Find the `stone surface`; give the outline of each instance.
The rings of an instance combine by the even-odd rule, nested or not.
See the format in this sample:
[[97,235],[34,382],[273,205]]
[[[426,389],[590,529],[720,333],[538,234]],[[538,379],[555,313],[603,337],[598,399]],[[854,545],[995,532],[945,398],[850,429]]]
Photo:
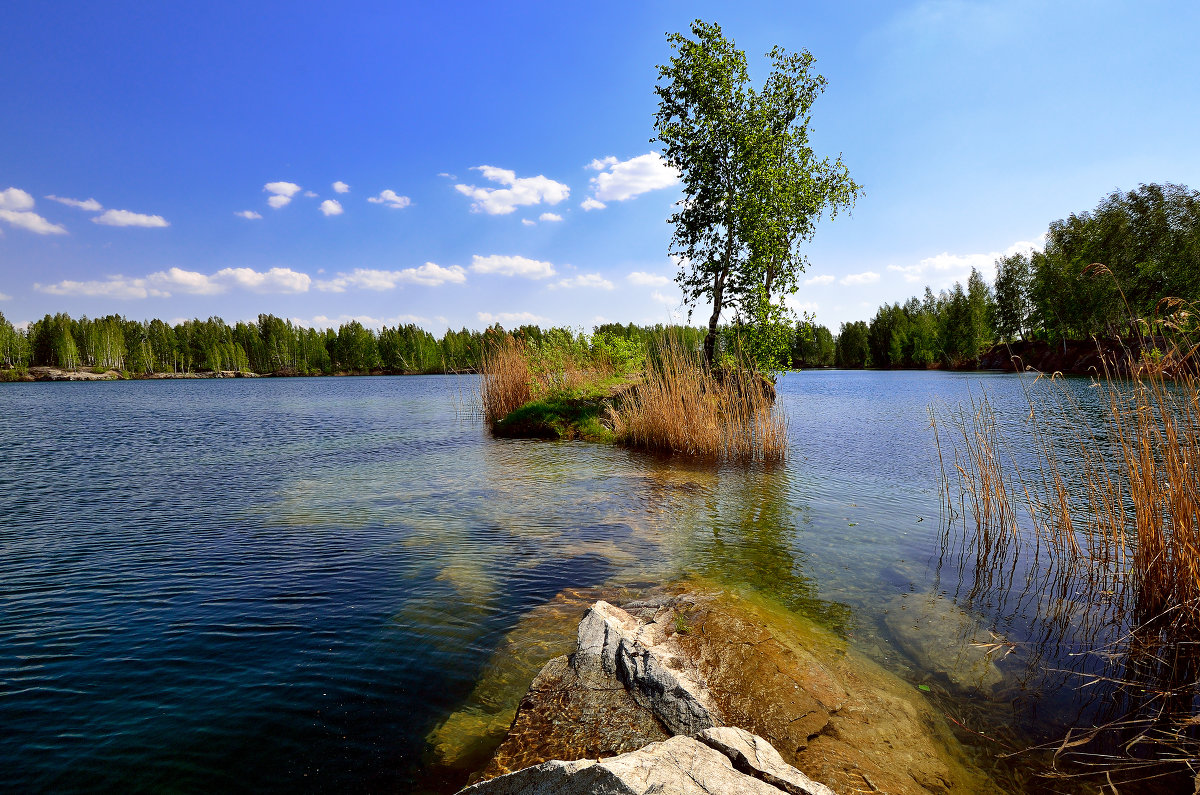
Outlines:
[[923,672],[943,674],[953,686],[964,691],[976,689],[989,692],[1005,678],[995,663],[996,646],[989,646],[997,640],[973,617],[961,609],[951,600],[932,593],[898,596],[890,602],[884,620],[889,633],[899,646]]
[[719,715],[706,689],[699,680],[695,666],[683,659],[666,628],[654,622],[643,623],[625,611],[600,600],[587,613],[579,625],[575,663],[577,668],[586,669],[597,661],[603,673],[618,680],[640,705],[650,710],[671,734],[693,735],[720,723]]
[[522,701],[512,728],[483,775],[487,777],[553,759],[569,761],[627,751],[657,723],[664,735],[675,731],[665,724],[674,716],[678,726],[699,734],[718,725],[736,726],[764,739],[786,763],[839,792],[874,791],[902,794],[997,791],[970,762],[944,720],[919,691],[851,649],[836,635],[766,599],[750,599],[692,585],[668,594],[627,604],[628,611],[597,602],[580,625],[574,654],[550,662]]
[[785,762],[776,750],[765,740],[742,729],[734,727],[715,727],[701,732],[696,739],[728,756],[736,770],[766,783],[791,795],[835,795],[834,791],[822,784],[813,780]]
[[676,736],[664,741],[651,744],[639,750],[602,760],[550,761],[471,786],[461,791],[460,795],[682,795],[779,795],[784,791],[736,770],[726,755],[690,737]]

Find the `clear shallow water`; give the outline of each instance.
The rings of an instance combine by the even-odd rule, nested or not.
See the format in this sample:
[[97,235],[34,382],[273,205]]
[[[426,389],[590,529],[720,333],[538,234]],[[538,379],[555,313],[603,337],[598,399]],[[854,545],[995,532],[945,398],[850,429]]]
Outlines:
[[494,440],[455,410],[472,385],[467,377],[280,379],[176,382],[16,384],[0,386],[0,746],[0,785],[15,790],[225,791],[452,790],[462,781],[428,769],[425,736],[466,698],[496,645],[522,614],[565,587],[666,580],[694,574],[765,591],[851,635],[870,654],[907,676],[913,668],[879,628],[880,607],[900,593],[933,588],[941,527],[929,403],[964,401],[983,384],[1004,416],[1022,416],[1028,408],[1017,377],[981,374],[812,372],[782,378],[779,397],[790,418],[792,457],[784,467],[718,470],[589,444]]

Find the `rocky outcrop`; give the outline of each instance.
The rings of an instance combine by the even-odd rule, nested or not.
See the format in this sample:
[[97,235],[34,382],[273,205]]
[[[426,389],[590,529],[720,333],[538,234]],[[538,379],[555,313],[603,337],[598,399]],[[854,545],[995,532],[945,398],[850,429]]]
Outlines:
[[[593,605],[579,624],[574,652],[547,662],[521,702],[507,736],[479,778],[516,782],[506,775],[555,760],[554,776],[597,768],[596,762],[580,767],[580,760],[625,755],[650,743],[666,744],[689,736],[719,752],[733,769],[776,791],[827,792],[807,787],[808,775],[840,792],[875,791],[903,794],[995,791],[994,787],[969,762],[941,716],[916,689],[850,649],[837,636],[771,603],[695,589],[628,603],[622,609],[602,600]],[[641,792],[637,788],[605,791]]]
[[[813,789],[780,787],[754,775],[756,769],[749,765],[746,773],[738,769],[726,753],[699,740],[684,736],[676,736],[634,751],[602,760],[550,761],[474,785],[462,791],[462,795],[590,795],[597,793],[616,795],[777,795],[787,792],[796,795],[832,795],[832,791],[818,784]],[[798,771],[776,770],[784,779],[771,774],[777,782],[808,780]]]
[[702,732],[697,736],[700,741],[724,754],[729,758],[735,769],[791,795],[835,795],[832,789],[811,779],[795,768],[787,764],[773,747],[763,739],[736,727],[716,727]]

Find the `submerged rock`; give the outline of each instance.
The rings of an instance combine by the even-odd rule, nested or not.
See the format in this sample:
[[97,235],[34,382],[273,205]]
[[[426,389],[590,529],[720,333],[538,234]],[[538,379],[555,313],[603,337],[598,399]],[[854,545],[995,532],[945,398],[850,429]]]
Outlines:
[[474,785],[462,791],[462,795],[589,795],[597,793],[616,795],[778,795],[783,792],[825,795],[831,792],[826,788],[806,790],[782,789],[738,770],[724,753],[690,737],[674,736],[664,741],[653,743],[641,749],[602,760],[550,761]]
[[[996,789],[973,767],[941,717],[914,688],[847,647],[839,637],[773,604],[714,591],[676,592],[616,607],[604,601],[593,605],[579,624],[574,653],[547,662],[520,704],[511,729],[480,777],[484,780],[557,759],[559,765],[577,760],[624,754],[653,741],[692,736],[714,745],[739,770],[757,770],[756,783],[770,782],[772,792],[803,781],[787,771],[792,767],[839,790],[903,793],[988,792]],[[471,790],[514,793],[523,789]],[[549,788],[529,792],[573,791]]]
[[952,600],[933,593],[926,593],[894,598],[889,604],[884,621],[891,636],[923,671],[944,675],[958,690],[969,691],[975,689],[990,691],[1005,678],[995,662],[996,638],[972,616],[957,606]]

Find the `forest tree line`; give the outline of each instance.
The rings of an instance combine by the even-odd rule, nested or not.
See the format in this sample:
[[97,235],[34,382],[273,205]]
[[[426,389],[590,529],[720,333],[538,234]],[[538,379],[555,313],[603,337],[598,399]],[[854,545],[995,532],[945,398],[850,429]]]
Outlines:
[[[802,322],[790,330],[790,351],[764,369],[795,367],[893,368],[972,367],[993,345],[1021,339],[1051,343],[1137,334],[1137,319],[1153,318],[1160,298],[1200,299],[1200,193],[1183,186],[1150,184],[1105,197],[1095,209],[1050,223],[1044,250],[1013,254],[997,260],[994,286],[973,269],[965,288],[959,283],[935,295],[930,288],[905,302],[880,306],[871,320],[842,324],[836,336],[825,326]],[[345,372],[441,373],[477,370],[489,335],[510,334],[533,345],[565,350],[616,344],[615,350],[652,350],[654,341],[669,333],[697,348],[705,332],[694,328],[605,324],[594,328],[590,337],[577,330],[526,325],[508,332],[498,325],[485,330],[447,330],[440,338],[413,324],[373,330],[354,320],[322,331],[267,314],[231,325],[216,317],[171,325],[161,320],[133,321],[117,315],[76,319],[62,313],[45,317],[19,330],[0,314],[0,368],[19,369],[31,366],[116,370],[134,374],[222,371],[310,374]],[[725,354],[736,349],[743,326],[723,326],[717,349]]]
[[994,286],[973,269],[965,289],[958,283],[936,295],[927,287],[923,296],[880,307],[871,320],[843,324],[836,336],[823,326],[799,327],[792,353],[795,366],[875,367],[879,368],[972,367],[994,344],[1033,339],[1054,345],[1094,338],[1136,337],[1154,323],[1162,298],[1200,301],[1200,193],[1184,186],[1148,184],[1127,193],[1115,192],[1104,198],[1095,209],[1050,223],[1044,250],[1008,255],[997,260]]
[[344,373],[444,373],[476,371],[488,342],[506,333],[538,349],[582,352],[602,346],[609,355],[637,355],[668,335],[696,348],[703,337],[702,330],[680,327],[622,325],[611,323],[595,327],[591,335],[567,328],[543,329],[536,325],[524,325],[507,332],[499,323],[485,330],[447,330],[440,338],[413,324],[370,329],[354,319],[335,329],[314,329],[268,314],[259,315],[257,322],[241,322],[231,325],[217,317],[189,320],[173,325],[158,319],[137,321],[114,315],[98,318],[75,318],[63,313],[46,316],[23,329],[14,327],[0,312],[0,368],[19,370],[33,366],[100,371],[114,370],[133,375],[219,371],[309,375]]

